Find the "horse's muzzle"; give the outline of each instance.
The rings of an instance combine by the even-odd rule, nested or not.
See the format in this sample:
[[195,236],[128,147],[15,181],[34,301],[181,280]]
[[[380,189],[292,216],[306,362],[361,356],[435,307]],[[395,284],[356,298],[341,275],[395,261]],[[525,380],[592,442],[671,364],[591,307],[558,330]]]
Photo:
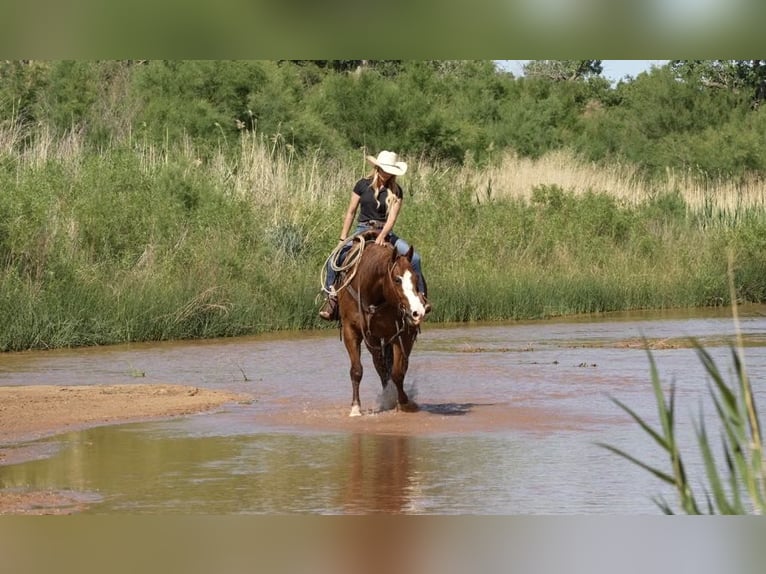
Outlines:
[[410,306],[400,305],[400,312],[404,319],[410,326],[417,327],[423,322],[431,310],[431,305],[421,292],[420,294],[419,292],[417,300],[419,304],[417,304]]
[[404,313],[405,318],[410,325],[415,327],[419,326],[421,322],[423,322],[430,311],[431,307],[429,303],[425,301],[425,304],[420,308],[411,309]]
[[406,315],[407,322],[412,326],[418,327],[422,321],[425,317],[425,314],[420,312],[416,310],[414,310]]

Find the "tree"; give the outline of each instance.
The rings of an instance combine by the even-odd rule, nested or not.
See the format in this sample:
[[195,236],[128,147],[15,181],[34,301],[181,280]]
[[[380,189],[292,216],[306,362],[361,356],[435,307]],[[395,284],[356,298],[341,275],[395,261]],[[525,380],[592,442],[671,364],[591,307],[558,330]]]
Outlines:
[[766,60],[671,60],[668,65],[679,80],[691,83],[698,83],[702,86],[709,89],[723,89],[737,93],[743,91],[751,93],[751,105],[756,108],[766,97]]
[[603,71],[601,60],[531,60],[523,66],[525,76],[544,78],[556,81],[572,81],[584,79],[595,76],[599,76]]
[[48,78],[51,65],[48,61],[28,60],[20,60],[16,61],[2,60],[0,64],[0,112],[1,124],[9,119],[19,123],[32,125],[40,119],[36,113],[35,107],[41,94],[45,94],[48,88]]
[[284,60],[286,62],[300,66],[315,66],[321,69],[341,73],[349,73],[358,72],[365,69],[374,69],[386,76],[395,76],[401,71],[402,65],[402,60]]

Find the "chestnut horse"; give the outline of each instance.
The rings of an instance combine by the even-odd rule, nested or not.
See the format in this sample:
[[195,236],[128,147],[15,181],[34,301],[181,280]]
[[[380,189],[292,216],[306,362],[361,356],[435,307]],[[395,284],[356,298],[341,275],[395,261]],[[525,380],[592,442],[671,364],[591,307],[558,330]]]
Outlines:
[[413,248],[405,255],[400,255],[390,244],[378,245],[368,239],[358,260],[352,280],[338,293],[341,334],[351,362],[350,375],[352,386],[352,399],[350,416],[361,416],[359,388],[363,373],[361,358],[361,343],[364,342],[372,357],[374,366],[380,378],[384,391],[390,381],[395,385],[397,394],[397,407],[405,411],[415,411],[417,407],[408,397],[403,387],[411,350],[418,334],[420,325],[431,308],[417,289],[417,275],[411,264]]

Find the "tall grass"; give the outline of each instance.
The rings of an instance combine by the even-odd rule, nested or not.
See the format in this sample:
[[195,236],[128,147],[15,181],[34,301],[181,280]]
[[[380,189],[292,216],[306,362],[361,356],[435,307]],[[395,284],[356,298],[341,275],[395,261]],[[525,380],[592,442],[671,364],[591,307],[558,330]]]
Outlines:
[[[270,330],[320,327],[315,305],[322,262],[335,244],[354,181],[369,172],[364,150],[328,159],[321,151],[301,156],[281,137],[266,138],[245,131],[235,143],[222,138],[218,150],[199,151],[190,138],[175,146],[154,144],[132,135],[121,145],[88,152],[76,130],[57,140],[45,128],[23,134],[9,123],[0,132],[0,245],[0,350],[182,338],[238,335]],[[451,321],[524,318],[625,309],[728,304],[724,250],[731,247],[737,254],[737,296],[752,301],[766,300],[766,219],[755,195],[735,207],[736,218],[696,207],[691,192],[671,181],[672,193],[642,182],[628,167],[599,168],[560,153],[533,163],[506,155],[493,166],[446,167],[415,158],[402,182],[407,198],[396,230],[422,253],[434,310],[432,321]]]
[[[635,206],[661,195],[679,193],[690,216],[703,216],[711,223],[732,223],[749,211],[766,207],[766,182],[761,174],[753,174],[731,179],[706,176],[691,169],[683,170],[667,169],[664,178],[650,180],[644,177],[637,165],[616,163],[604,166],[579,160],[574,154],[566,150],[558,150],[537,158],[523,158],[512,152],[504,152],[494,163],[480,170],[470,163],[455,172],[456,181],[475,190],[475,199],[480,202],[511,198],[530,200],[534,189],[543,186],[557,186],[579,196],[589,192],[602,192],[624,204]],[[422,177],[429,178],[437,168],[426,165],[418,167]]]

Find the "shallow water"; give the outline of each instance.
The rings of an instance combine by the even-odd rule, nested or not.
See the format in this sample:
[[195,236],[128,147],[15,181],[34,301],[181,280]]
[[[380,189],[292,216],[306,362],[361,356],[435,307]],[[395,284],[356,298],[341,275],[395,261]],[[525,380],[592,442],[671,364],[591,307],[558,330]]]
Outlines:
[[[129,345],[104,348],[7,354],[0,358],[0,385],[54,384],[69,385],[164,382],[250,393],[254,402],[227,406],[217,412],[162,421],[102,427],[41,440],[38,460],[0,467],[0,487],[54,489],[82,492],[94,499],[88,513],[323,513],[540,514],[659,514],[651,498],[660,494],[673,504],[674,496],[656,478],[594,444],[601,441],[624,449],[641,459],[667,469],[658,447],[608,399],[615,396],[652,422],[657,421],[643,336],[656,347],[653,351],[663,381],[677,386],[679,424],[693,477],[700,469],[690,421],[704,406],[711,430],[718,428],[707,398],[707,377],[687,338],[697,337],[718,361],[725,376],[732,371],[729,346],[736,332],[727,310],[684,313],[640,313],[521,323],[446,326],[426,325],[413,351],[406,386],[421,409],[418,413],[377,412],[380,383],[366,354],[361,396],[365,417],[347,417],[351,395],[347,359],[336,330],[197,342]],[[746,344],[746,362],[760,404],[764,404],[766,307],[740,308],[740,328]]]

